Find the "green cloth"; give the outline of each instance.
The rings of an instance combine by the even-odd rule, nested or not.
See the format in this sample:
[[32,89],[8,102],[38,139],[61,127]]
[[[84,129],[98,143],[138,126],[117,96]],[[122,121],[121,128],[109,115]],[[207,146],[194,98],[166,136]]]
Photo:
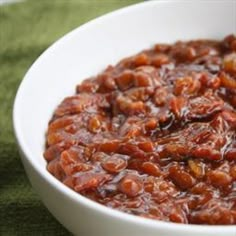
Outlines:
[[43,51],[58,38],[85,22],[100,15],[118,8],[138,2],[138,0],[30,0],[13,4],[0,6],[0,235],[71,235],[68,231],[56,221],[44,206],[30,185],[21,163],[14,138],[11,118],[12,114],[13,101],[18,87],[24,75],[30,66]]

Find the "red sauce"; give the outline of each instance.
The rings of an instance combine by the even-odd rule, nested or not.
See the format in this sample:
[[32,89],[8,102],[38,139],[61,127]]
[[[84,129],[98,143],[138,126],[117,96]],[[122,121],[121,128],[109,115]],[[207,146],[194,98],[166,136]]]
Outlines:
[[177,42],[173,45],[165,44],[159,44],[134,56],[122,60],[115,66],[109,66],[101,74],[83,81],[76,89],[76,95],[65,98],[57,108],[49,124],[47,134],[47,143],[44,156],[48,163],[47,170],[65,184],[79,193],[95,201],[115,209],[139,216],[160,220],[182,223],[224,225],[236,224],[236,40],[236,36],[230,35],[221,41],[205,40],[197,40],[185,42]]

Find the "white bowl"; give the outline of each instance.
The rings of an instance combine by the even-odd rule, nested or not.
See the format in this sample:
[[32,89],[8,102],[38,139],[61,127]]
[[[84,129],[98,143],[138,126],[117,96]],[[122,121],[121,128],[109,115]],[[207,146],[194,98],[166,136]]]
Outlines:
[[206,236],[211,235],[218,236],[222,235],[236,236],[236,226],[210,226],[177,224],[151,220],[131,215],[105,207],[82,196],[68,188],[48,173],[43,155],[47,125],[55,108],[64,97],[74,93],[75,85],[79,83],[85,78],[95,74],[104,69],[106,65],[115,63],[124,57],[145,49],[158,42],[173,42],[180,39],[186,39],[209,38],[220,39],[227,35],[236,31],[236,1],[232,0],[218,1],[186,1],[151,1],[131,6],[103,16],[84,25],[68,34],[53,45],[45,52],[39,58],[29,70],[20,86],[15,100],[13,116],[15,133],[21,154],[25,169],[32,184],[49,210],[68,230],[77,235],[100,236],[128,236],[132,235],[139,236],[168,236],[173,235],[178,236],[186,235],[197,236],[202,235]]

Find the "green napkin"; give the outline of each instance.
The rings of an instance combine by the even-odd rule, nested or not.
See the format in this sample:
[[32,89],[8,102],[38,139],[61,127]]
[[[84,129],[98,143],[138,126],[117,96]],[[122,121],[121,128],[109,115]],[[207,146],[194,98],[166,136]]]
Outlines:
[[30,185],[22,166],[13,135],[12,121],[11,117],[14,97],[18,86],[27,70],[39,55],[51,44],[57,39],[78,26],[87,21],[105,13],[124,6],[139,2],[139,0],[30,0],[7,5],[0,5],[0,235],[49,235],[71,235],[68,231],[55,220],[41,202]]

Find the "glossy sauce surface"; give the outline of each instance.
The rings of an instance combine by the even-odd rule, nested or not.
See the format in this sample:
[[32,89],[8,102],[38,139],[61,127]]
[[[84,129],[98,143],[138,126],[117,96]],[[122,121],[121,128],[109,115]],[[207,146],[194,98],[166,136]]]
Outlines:
[[236,224],[236,38],[233,34],[221,41],[205,40],[196,40],[185,42],[177,42],[171,45],[165,44],[158,44],[151,48],[131,57],[124,59],[114,66],[108,66],[103,72],[96,76],[85,80],[76,87],[76,95],[64,99],[55,111],[48,127],[46,148],[44,156],[48,163],[47,170],[65,184],[79,193],[93,200],[112,208],[132,214],[154,219],[181,223],[204,224]]

